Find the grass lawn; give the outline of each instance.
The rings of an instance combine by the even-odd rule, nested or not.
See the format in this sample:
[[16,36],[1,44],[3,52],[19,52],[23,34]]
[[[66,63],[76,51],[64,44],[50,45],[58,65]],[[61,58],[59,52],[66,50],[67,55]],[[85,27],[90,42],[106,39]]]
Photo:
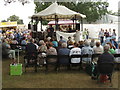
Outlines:
[[[43,69],[38,69],[38,72],[35,73],[32,69],[31,67],[28,71],[27,69],[28,72],[25,73],[23,67],[23,74],[20,76],[10,76],[9,73],[10,70],[9,69],[10,67],[9,66],[11,61],[8,59],[3,59],[2,66],[2,87],[5,88],[109,88],[107,87],[112,88],[118,88],[118,78],[119,72],[117,71],[116,70],[113,74],[112,80],[113,86],[111,87],[108,86],[110,85],[104,85],[98,84],[96,80],[91,80],[91,77],[83,71],[74,70],[68,71],[63,70],[57,73],[53,72],[51,72],[47,74],[46,75]],[[23,57],[20,57],[20,62],[23,63]],[[119,80],[120,82],[120,77]]]

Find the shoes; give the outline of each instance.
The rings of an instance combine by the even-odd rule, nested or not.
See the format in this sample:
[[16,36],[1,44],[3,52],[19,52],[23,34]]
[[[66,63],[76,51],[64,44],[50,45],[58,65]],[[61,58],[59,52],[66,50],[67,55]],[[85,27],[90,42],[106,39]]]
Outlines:
[[93,80],[97,80],[97,77],[96,76],[92,76],[91,79]]

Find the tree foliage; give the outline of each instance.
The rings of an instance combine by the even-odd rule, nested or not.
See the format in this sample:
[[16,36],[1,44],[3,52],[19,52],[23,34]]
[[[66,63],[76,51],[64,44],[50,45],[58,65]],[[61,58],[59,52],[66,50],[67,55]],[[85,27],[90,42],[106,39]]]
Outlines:
[[10,16],[8,19],[7,17],[7,21],[17,21],[18,24],[23,24],[23,20],[18,17],[19,16],[14,15]]
[[5,20],[1,20],[1,22],[8,22]]
[[[58,2],[58,4],[63,5],[72,10],[80,13],[86,15],[87,18],[86,19],[89,23],[94,22],[102,17],[102,15],[106,15],[104,14],[108,13],[107,8],[109,4],[106,2],[85,2],[87,3],[78,2],[77,4],[72,2]],[[37,13],[43,10],[48,7],[51,3],[49,2],[50,3],[46,2],[40,3],[36,2],[38,3],[35,2],[36,7],[35,8],[35,13]]]

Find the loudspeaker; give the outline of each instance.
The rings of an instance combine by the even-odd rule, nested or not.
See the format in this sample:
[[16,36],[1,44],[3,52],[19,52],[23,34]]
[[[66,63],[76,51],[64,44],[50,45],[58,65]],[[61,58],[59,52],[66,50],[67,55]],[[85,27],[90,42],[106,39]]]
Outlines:
[[31,24],[28,24],[28,29],[31,29]]
[[80,30],[80,23],[77,23],[76,26],[76,30]]
[[37,31],[37,25],[33,25],[33,31]]
[[32,38],[37,38],[37,32],[32,32]]

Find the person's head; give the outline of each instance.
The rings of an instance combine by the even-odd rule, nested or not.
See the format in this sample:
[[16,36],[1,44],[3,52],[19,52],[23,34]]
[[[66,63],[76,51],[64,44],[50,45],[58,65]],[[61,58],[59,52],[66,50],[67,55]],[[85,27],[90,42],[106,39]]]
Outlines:
[[99,47],[101,43],[100,42],[96,42],[96,46]]
[[25,38],[27,37],[23,37],[23,40],[27,39]]
[[91,42],[95,42],[95,39],[91,39]]
[[113,29],[113,32],[115,32],[115,29]]
[[85,41],[84,45],[87,46],[89,46],[91,44],[87,41]]
[[62,43],[62,48],[67,48],[67,43]]
[[107,32],[107,28],[105,31]]
[[48,47],[53,47],[53,43],[51,42],[49,42],[48,45]]
[[78,47],[79,45],[76,41],[74,44],[74,47]]
[[47,37],[47,41],[50,41],[51,39],[51,37]]
[[110,47],[107,43],[104,47],[104,52],[108,52],[110,48]]
[[63,39],[62,35],[61,37],[60,35],[60,39]]
[[79,45],[83,45],[84,43],[84,41],[79,41]]
[[34,39],[32,37],[30,40],[31,43],[34,43]]
[[40,40],[39,43],[40,45],[44,45],[46,43],[42,40]]
[[68,40],[71,40],[71,37],[69,35]]

